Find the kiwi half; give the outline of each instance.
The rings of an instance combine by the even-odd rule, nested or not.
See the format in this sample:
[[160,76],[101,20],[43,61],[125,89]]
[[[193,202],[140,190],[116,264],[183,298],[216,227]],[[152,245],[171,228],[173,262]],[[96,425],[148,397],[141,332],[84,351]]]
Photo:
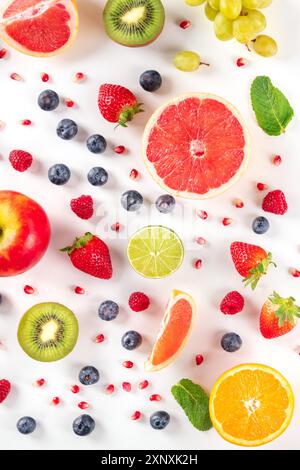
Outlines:
[[160,0],[108,0],[105,7],[103,14],[105,29],[109,37],[116,42],[125,46],[134,47],[143,46],[152,42],[158,37],[162,30],[164,25],[165,15],[164,7]]
[[72,311],[63,305],[57,303],[50,302],[37,304],[30,308],[23,316],[20,322],[18,330],[18,341],[24,352],[37,361],[48,362],[56,361],[62,359],[72,351],[76,344],[78,337],[78,321]]

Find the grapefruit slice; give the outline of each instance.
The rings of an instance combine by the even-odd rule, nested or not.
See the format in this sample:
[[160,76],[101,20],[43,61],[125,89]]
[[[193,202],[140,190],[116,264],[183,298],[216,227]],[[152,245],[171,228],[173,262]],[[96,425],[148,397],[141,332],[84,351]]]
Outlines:
[[265,444],[273,440],[283,433],[291,421],[294,408],[294,396],[290,384],[278,371],[268,366],[260,364],[242,364],[224,373],[217,381],[213,387],[210,397],[210,417],[215,428],[224,439],[234,444],[245,446],[257,446]]
[[166,310],[158,336],[152,350],[152,352],[148,360],[145,364],[145,369],[148,371],[157,371],[167,366],[174,361],[185,345],[190,335],[196,314],[196,306],[192,297],[188,294],[177,290],[173,290],[167,306]]
[[0,32],[1,38],[14,48],[26,54],[39,57],[47,57],[61,53],[65,49],[72,44],[77,34],[78,28],[78,14],[75,0],[10,0],[8,4],[1,10],[0,17]]
[[249,158],[249,135],[239,112],[227,101],[215,95],[196,93],[178,96],[162,106],[153,114],[145,128],[143,139],[143,155],[146,165],[154,179],[161,185],[163,189],[175,195],[188,198],[201,199],[216,196],[229,188],[239,179],[245,168]]

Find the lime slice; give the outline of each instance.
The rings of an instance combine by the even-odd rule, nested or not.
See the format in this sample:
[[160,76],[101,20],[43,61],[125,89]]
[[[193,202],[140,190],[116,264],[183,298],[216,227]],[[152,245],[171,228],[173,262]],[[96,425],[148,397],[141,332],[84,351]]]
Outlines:
[[173,273],[179,268],[182,262],[184,254],[183,244],[177,234],[171,229],[161,226],[148,226],[141,229],[132,236],[127,247],[127,255],[130,263],[134,270],[143,276],[149,278],[163,278]]

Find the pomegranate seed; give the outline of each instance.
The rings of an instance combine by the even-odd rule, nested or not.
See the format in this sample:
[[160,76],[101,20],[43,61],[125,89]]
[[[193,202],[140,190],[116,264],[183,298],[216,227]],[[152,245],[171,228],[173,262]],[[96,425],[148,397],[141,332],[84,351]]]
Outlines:
[[24,291],[27,294],[34,294],[35,290],[32,286],[26,285],[25,284]]
[[37,380],[36,381],[36,385],[37,387],[41,387],[45,385],[46,382],[45,379],[41,378]]
[[201,365],[203,363],[204,359],[203,355],[199,354],[197,356],[196,354],[195,361],[197,366]]
[[118,154],[123,154],[125,151],[126,150],[124,146],[117,146],[114,148],[114,152]]
[[132,368],[134,364],[133,363],[133,362],[128,360],[126,361],[125,361],[122,363],[123,367],[128,368],[128,369]]
[[273,164],[276,166],[280,166],[282,162],[282,159],[280,155],[275,155],[273,159]]
[[113,384],[109,384],[109,386],[108,384],[105,390],[107,394],[113,394],[115,390],[115,388]]
[[242,200],[238,199],[236,199],[234,203],[235,207],[238,208],[243,208],[244,206],[244,204]]
[[196,213],[198,217],[202,219],[202,220],[206,220],[208,217],[208,213],[206,211],[202,210],[198,210]]
[[121,228],[121,226],[119,222],[114,223],[111,227],[111,230],[117,232],[119,232]]
[[21,81],[24,79],[17,73],[12,73],[10,76],[11,79],[15,81]]
[[89,409],[89,404],[87,402],[83,401],[82,401],[78,403],[78,407],[83,410],[87,409],[88,407]]
[[191,26],[191,22],[188,20],[184,20],[186,19],[182,20],[179,23],[180,28],[185,29],[189,28]]
[[122,385],[123,390],[127,392],[130,392],[131,390],[131,384],[128,382],[123,382]]
[[233,223],[233,219],[231,218],[225,217],[224,219],[223,217],[222,224],[225,226],[227,226],[232,224]]
[[202,237],[197,237],[195,240],[197,244],[202,245],[200,246],[204,246],[206,244],[206,240]]
[[136,411],[131,415],[131,419],[133,420],[137,420],[141,418],[141,413],[140,411]]
[[46,73],[41,73],[41,80],[44,82],[48,82],[50,78],[48,74]]
[[263,183],[259,183],[261,182],[257,183],[257,188],[259,191],[263,191],[268,189],[268,185]]
[[241,57],[242,58],[238,58],[236,62],[236,65],[239,67],[245,67],[243,66],[247,65],[247,61],[246,59]]
[[59,402],[61,401],[59,397],[54,397],[52,400],[52,404],[56,406],[61,403]]
[[70,108],[74,107],[75,103],[74,101],[68,98],[66,98],[65,101],[66,106]]
[[140,382],[139,387],[140,389],[144,389],[148,387],[149,385],[149,384],[148,380],[143,380],[145,381]]
[[158,394],[153,394],[149,397],[150,401],[161,401],[162,397]]
[[73,384],[70,388],[71,392],[75,394],[79,393],[80,389],[80,388],[79,386],[75,384],[74,386]]
[[97,343],[101,343],[103,342],[105,338],[103,334],[98,334],[100,335],[97,335],[94,341]]
[[129,174],[130,179],[135,180],[139,177],[139,173],[136,169],[132,169],[130,172],[130,176]]
[[290,272],[293,277],[298,278],[300,277],[300,272],[299,270],[295,268],[291,268]]
[[79,286],[76,286],[74,290],[75,293],[80,295],[85,294],[85,289]]
[[8,55],[8,50],[4,48],[3,48],[1,49],[0,50],[0,59],[6,58]]
[[77,83],[81,82],[86,78],[84,74],[80,72],[78,72],[75,74],[74,81]]
[[30,126],[32,123],[32,121],[28,119],[23,119],[25,120],[21,120],[20,123],[21,125],[26,126]]
[[197,259],[194,264],[194,267],[197,269],[201,269],[202,265],[202,261],[201,259]]

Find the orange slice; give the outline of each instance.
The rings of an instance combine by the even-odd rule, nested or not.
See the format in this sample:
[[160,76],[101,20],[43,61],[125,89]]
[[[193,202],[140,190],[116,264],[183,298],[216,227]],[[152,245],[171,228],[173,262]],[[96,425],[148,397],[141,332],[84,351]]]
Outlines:
[[148,360],[145,364],[145,369],[148,371],[157,371],[167,366],[174,361],[185,345],[190,335],[196,313],[196,307],[193,298],[188,294],[177,290],[173,290],[170,298],[167,307],[162,323],[161,328],[151,354]]
[[290,385],[284,377],[277,371],[269,366],[258,364],[243,364],[224,373],[217,381],[213,387],[210,397],[210,414],[213,425],[220,435],[226,440],[234,444],[242,446],[257,446],[265,444],[273,440],[283,433],[291,421],[294,407],[294,396]]

